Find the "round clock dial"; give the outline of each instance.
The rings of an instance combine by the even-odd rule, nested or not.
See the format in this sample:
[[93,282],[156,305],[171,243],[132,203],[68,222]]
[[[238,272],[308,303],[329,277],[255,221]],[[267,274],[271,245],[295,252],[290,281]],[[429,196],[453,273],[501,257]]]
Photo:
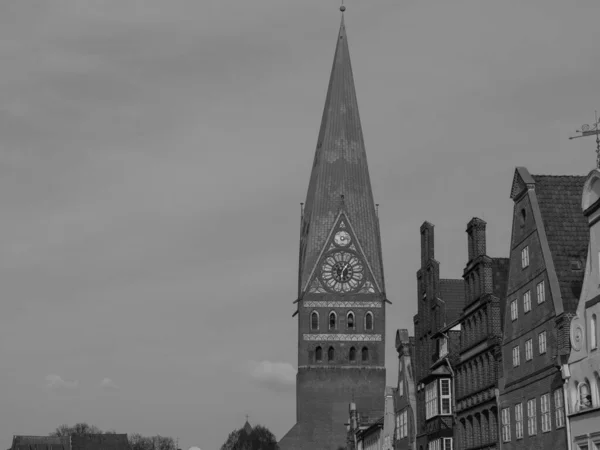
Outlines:
[[343,293],[348,292],[358,287],[364,277],[363,272],[363,266],[358,257],[351,253],[347,252],[337,252],[327,257],[322,267],[322,277],[326,286],[330,289],[334,291]]
[[339,231],[335,234],[334,241],[338,246],[347,246],[350,242],[351,239],[349,233],[345,231]]

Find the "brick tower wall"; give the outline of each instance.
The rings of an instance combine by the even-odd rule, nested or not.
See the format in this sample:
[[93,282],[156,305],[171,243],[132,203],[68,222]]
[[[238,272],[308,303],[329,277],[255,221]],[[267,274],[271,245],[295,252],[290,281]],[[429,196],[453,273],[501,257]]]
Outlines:
[[[345,445],[346,439],[346,428],[344,424],[348,421],[348,408],[353,396],[359,413],[363,417],[367,415],[375,419],[381,417],[384,413],[386,374],[385,368],[362,367],[358,368],[325,367],[320,368],[308,367],[310,368],[299,368],[297,376],[297,421],[305,426],[305,429],[312,429],[313,438],[318,442],[313,442],[313,448],[337,450],[339,446]],[[321,441],[329,436],[329,445]]]

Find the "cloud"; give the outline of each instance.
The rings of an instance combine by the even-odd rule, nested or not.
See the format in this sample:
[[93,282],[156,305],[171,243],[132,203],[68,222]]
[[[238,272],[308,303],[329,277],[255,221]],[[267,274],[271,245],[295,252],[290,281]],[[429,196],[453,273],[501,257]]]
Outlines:
[[100,382],[100,386],[102,389],[112,391],[117,390],[120,388],[109,378],[105,378]]
[[46,383],[47,381],[46,387],[52,390],[58,391],[67,390],[73,390],[78,388],[78,380],[73,381],[65,380],[58,375],[54,374],[50,374],[46,376]]
[[290,390],[295,385],[296,379],[296,371],[292,365],[287,363],[264,361],[260,362],[250,361],[249,366],[250,375],[256,382],[270,389],[279,391],[284,390]]

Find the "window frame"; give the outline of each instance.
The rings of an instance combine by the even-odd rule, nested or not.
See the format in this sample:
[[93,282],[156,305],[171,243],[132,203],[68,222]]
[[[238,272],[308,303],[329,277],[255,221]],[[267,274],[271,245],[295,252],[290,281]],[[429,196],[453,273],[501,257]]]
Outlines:
[[510,307],[511,313],[511,319],[512,321],[516,321],[518,318],[518,303],[516,299],[512,300],[511,303]]
[[559,429],[565,426],[565,418],[564,395],[564,391],[562,387],[561,387],[553,391],[554,400],[555,422],[556,429]]
[[501,436],[502,442],[511,442],[510,417],[510,408],[508,407],[501,410]]
[[438,392],[438,380],[434,380],[433,382],[429,383],[425,386],[425,400],[426,406],[425,410],[426,414],[426,420],[428,420],[439,415],[439,409],[438,405],[439,401]]
[[513,347],[512,352],[512,357],[513,367],[519,367],[520,365],[520,348],[518,344],[517,346]]
[[[439,411],[439,415],[451,415],[453,411],[452,404],[452,383],[450,378],[440,378],[439,381],[439,391],[438,395],[440,404]],[[448,394],[443,394],[443,383],[447,381],[447,388]],[[449,412],[444,412],[444,400],[448,400],[447,411]]]
[[545,393],[540,398],[540,407],[542,422],[542,433],[550,432],[552,429],[551,423],[550,400],[550,393]]
[[545,302],[545,284],[544,280],[543,280],[536,284],[536,289],[537,303],[540,304]]
[[[336,330],[338,327],[338,320],[337,313],[334,311],[330,311],[328,315],[328,329],[331,330]],[[334,317],[333,326],[332,328],[332,323],[331,319],[332,315]]]
[[530,362],[533,358],[533,345],[532,338],[531,338],[526,341],[525,342],[525,360]]
[[515,436],[516,440],[523,439],[523,404],[522,402],[516,405],[515,406]]
[[533,436],[537,435],[537,422],[536,405],[537,403],[535,398],[527,400],[527,407],[528,429],[528,436]]
[[528,290],[523,294],[523,298],[524,314],[525,314],[531,311],[532,307],[531,302],[531,292],[532,291]]
[[[311,312],[310,321],[310,327],[311,331],[318,331],[320,326],[320,319],[318,311],[314,310]],[[314,325],[313,317],[316,317],[316,327],[312,326]]]
[[[374,328],[374,317],[372,312],[370,311],[369,311],[365,314],[364,321],[364,327],[365,331],[372,331]],[[371,320],[370,323],[371,327],[368,327],[368,320],[369,316]]]
[[[356,330],[356,319],[355,315],[353,311],[348,311],[346,315],[346,328],[349,330]],[[350,327],[350,317],[352,317],[352,327]]]
[[547,335],[546,330],[544,330],[538,334],[538,351],[540,355],[545,354],[547,351]]
[[521,251],[521,264],[523,270],[529,266],[529,247],[527,244]]
[[590,349],[595,351],[598,347],[598,341],[597,318],[596,314],[592,314],[592,316],[590,320]]

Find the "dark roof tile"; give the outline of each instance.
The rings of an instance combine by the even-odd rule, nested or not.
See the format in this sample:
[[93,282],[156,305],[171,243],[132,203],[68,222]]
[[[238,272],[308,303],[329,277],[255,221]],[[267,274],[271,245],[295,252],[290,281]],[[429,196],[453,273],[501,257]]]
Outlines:
[[579,261],[585,266],[589,236],[589,228],[581,208],[581,200],[586,176],[531,175],[535,181],[535,191],[542,217],[547,238],[559,283],[565,312],[572,312],[576,310],[583,281],[584,270],[572,270],[571,261]]

